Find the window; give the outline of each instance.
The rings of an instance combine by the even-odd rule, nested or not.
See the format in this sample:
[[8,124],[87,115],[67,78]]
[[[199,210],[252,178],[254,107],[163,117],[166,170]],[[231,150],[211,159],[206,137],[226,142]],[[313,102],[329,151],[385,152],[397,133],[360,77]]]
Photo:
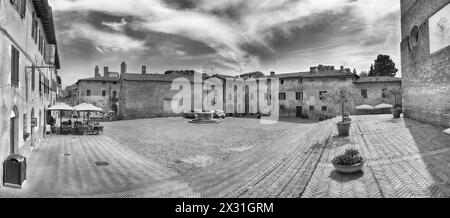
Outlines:
[[36,78],[35,78],[36,76],[35,75],[36,71],[35,73],[35,68],[32,68],[31,77],[31,88],[33,93],[35,90],[35,82]]
[[106,95],[106,91],[104,89],[102,92],[102,96],[105,97]]
[[279,93],[279,99],[282,100],[286,100],[286,93]]
[[296,92],[296,100],[301,101],[303,101],[303,92]]
[[32,26],[31,35],[32,39],[36,42],[35,43],[37,42],[36,38],[37,34],[37,24],[38,26],[36,15],[34,11],[32,14]]
[[324,100],[325,96],[328,92],[326,91],[323,91],[319,92],[319,98],[320,100]]
[[284,80],[280,80],[281,85],[284,85]]
[[20,58],[19,52],[13,45],[11,48],[11,85],[15,87],[18,87],[19,85],[19,56]]
[[284,111],[286,107],[284,106],[286,105],[280,105],[280,111]]
[[38,36],[38,44],[39,42],[38,47],[38,49],[41,54],[42,54],[43,39],[43,37],[41,31],[39,31]]
[[114,85],[118,84],[116,83],[118,82],[113,82]]
[[117,96],[117,91],[113,91],[113,98],[116,98]]
[[179,102],[179,106],[183,106],[184,103],[184,99],[181,99]]
[[387,88],[383,88],[385,89],[382,89],[382,98],[387,98],[388,93],[388,89]]
[[103,85],[107,84],[105,83],[107,82],[102,82]]
[[299,78],[298,82],[301,83],[303,83],[303,78]]
[[314,111],[315,109],[315,107],[314,106],[310,106],[310,111]]
[[414,48],[418,45],[419,37],[419,28],[416,26],[414,26],[411,31],[409,39],[409,47],[411,51]]
[[326,106],[322,106],[322,111],[326,112],[327,111],[327,107]]
[[91,96],[91,90],[87,90],[86,92],[86,96]]
[[10,1],[13,5],[16,10],[21,16],[23,18],[25,17],[26,7],[26,0],[10,0]]
[[367,89],[363,89],[362,88],[361,93],[362,98],[367,99],[368,97],[368,90]]

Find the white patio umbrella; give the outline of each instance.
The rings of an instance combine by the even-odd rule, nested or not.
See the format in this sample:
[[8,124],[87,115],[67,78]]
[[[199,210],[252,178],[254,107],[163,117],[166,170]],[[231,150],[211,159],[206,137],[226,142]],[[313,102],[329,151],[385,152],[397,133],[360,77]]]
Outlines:
[[79,105],[74,107],[75,110],[79,112],[100,112],[104,110],[102,109],[97,107],[91,104],[85,103]]
[[375,109],[392,109],[393,107],[394,106],[390,104],[386,104],[385,103],[375,106]]
[[60,119],[60,126],[61,128],[62,119],[61,112],[64,111],[74,111],[74,108],[64,103],[59,103],[53,106],[46,110],[53,111],[58,111],[58,112]]
[[101,112],[104,110],[102,109],[97,107],[91,104],[85,103],[83,103],[79,105],[74,107],[74,109],[78,112]]
[[357,106],[356,109],[359,110],[373,110],[376,108],[374,106],[366,105],[359,105],[361,106]]

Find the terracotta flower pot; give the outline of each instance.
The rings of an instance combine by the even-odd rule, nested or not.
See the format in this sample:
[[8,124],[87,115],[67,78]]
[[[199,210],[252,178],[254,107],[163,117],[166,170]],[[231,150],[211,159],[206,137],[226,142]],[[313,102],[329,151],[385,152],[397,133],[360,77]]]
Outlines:
[[399,119],[401,117],[402,109],[391,109],[391,111],[393,115],[394,119]]
[[333,165],[338,172],[346,174],[350,174],[354,173],[359,172],[363,169],[364,165],[364,162],[362,162],[362,163],[350,166],[346,166],[333,164]]
[[337,123],[337,124],[339,135],[339,136],[346,137],[344,136],[349,136],[350,134],[350,132],[351,122],[341,122]]

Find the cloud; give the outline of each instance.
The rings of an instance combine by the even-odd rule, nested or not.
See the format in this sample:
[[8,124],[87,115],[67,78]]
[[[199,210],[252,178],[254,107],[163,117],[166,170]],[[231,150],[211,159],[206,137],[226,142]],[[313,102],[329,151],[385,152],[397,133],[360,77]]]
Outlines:
[[[215,64],[219,67],[236,72],[240,70],[279,70],[305,67],[302,62],[308,54],[317,58],[308,58],[307,64],[327,62],[336,63],[340,59],[347,60],[355,66],[360,68],[371,63],[353,63],[353,61],[367,61],[368,59],[345,56],[360,51],[367,51],[364,55],[380,52],[394,52],[394,59],[398,56],[394,46],[398,46],[399,2],[390,0],[226,0],[50,0],[50,1],[54,11],[63,13],[76,12],[82,15],[98,13],[112,17],[96,15],[95,19],[87,20],[78,16],[62,31],[65,38],[81,37],[89,40],[104,51],[126,51],[136,53],[145,51],[168,58],[173,58],[173,65],[187,67],[185,62],[177,62],[182,58],[193,62],[188,66],[196,66],[206,64]],[[209,51],[192,56],[193,44],[202,46],[201,50]],[[190,39],[188,40],[174,40],[175,37]],[[350,50],[344,52],[338,50],[343,48]],[[158,59],[161,64],[167,61]],[[161,35],[171,36],[165,38]],[[286,65],[281,67],[278,63]],[[285,60],[291,60],[288,64]]]

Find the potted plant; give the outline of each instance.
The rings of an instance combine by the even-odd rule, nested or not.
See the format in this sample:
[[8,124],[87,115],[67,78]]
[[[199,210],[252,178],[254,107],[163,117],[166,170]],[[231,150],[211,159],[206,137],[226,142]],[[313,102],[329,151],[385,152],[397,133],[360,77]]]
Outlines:
[[397,119],[401,117],[402,111],[402,107],[399,103],[398,105],[398,99],[400,95],[401,97],[402,92],[400,88],[393,88],[395,89],[391,89],[387,94],[387,97],[390,98],[394,98],[395,100],[395,105],[391,110],[392,116],[393,114],[394,119]]
[[342,88],[336,91],[324,94],[323,97],[328,101],[333,104],[337,104],[341,106],[342,108],[341,113],[342,117],[342,121],[338,123],[337,124],[339,135],[344,137],[350,135],[351,119],[349,119],[349,114],[345,112],[345,104],[351,102],[352,100],[356,95],[349,89],[345,88]]
[[360,155],[359,151],[355,149],[351,148],[353,149],[347,149],[343,155],[337,156],[337,157],[333,159],[332,163],[335,168],[338,172],[348,174],[355,173],[361,171],[364,165],[364,160]]

